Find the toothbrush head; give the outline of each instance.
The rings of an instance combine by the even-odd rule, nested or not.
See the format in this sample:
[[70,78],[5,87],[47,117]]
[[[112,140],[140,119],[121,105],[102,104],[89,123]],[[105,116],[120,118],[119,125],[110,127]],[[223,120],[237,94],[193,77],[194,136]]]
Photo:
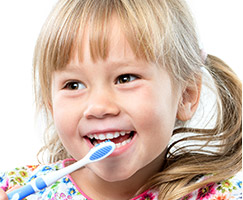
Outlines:
[[105,158],[111,154],[115,149],[115,147],[116,147],[114,143],[109,140],[108,140],[104,142],[96,145],[95,147],[90,150],[89,155],[89,160],[93,162],[101,160]]

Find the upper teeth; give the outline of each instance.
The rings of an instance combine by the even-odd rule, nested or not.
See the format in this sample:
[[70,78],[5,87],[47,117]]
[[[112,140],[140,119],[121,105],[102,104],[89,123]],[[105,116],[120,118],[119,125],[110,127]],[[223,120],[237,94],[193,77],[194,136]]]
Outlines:
[[97,140],[105,140],[117,138],[120,136],[124,136],[126,134],[130,134],[130,131],[123,131],[119,132],[112,133],[100,134],[91,134],[86,136],[91,139],[95,138]]

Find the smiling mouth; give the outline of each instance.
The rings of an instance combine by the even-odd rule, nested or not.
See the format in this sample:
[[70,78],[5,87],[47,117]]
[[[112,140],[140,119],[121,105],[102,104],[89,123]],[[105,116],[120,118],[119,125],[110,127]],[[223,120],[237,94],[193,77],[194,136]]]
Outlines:
[[94,146],[107,140],[109,140],[115,143],[117,148],[118,148],[127,144],[131,142],[132,138],[134,137],[135,131],[121,131],[119,132],[110,133],[100,134],[91,134],[86,136],[90,141],[93,146],[94,144]]

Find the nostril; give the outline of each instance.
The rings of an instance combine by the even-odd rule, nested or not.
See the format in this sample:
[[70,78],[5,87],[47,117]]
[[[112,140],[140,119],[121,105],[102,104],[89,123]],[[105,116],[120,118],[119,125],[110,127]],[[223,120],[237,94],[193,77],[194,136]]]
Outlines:
[[117,105],[113,104],[105,104],[99,103],[101,104],[90,104],[84,112],[84,117],[86,117],[88,119],[96,118],[97,119],[102,119],[108,117],[117,116],[120,112],[120,111]]

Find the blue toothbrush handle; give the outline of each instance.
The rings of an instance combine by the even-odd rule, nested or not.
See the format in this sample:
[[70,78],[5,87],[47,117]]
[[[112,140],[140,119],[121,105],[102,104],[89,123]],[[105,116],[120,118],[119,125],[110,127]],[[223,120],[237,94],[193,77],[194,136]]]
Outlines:
[[26,185],[7,194],[9,200],[20,200],[43,189],[47,186],[44,180],[40,177],[32,181]]
[[27,185],[26,185],[9,193],[7,195],[9,200],[20,200],[31,194],[35,193],[35,192],[31,185],[29,184]]
[[62,177],[80,168],[89,163],[101,160],[105,158],[111,154],[114,150],[116,145],[112,142],[109,141],[98,145],[92,149],[90,151],[84,158],[79,161],[60,170],[55,171],[46,175],[37,178],[31,181],[26,185],[22,187],[7,194],[9,199],[10,200],[20,200],[28,196],[45,188],[49,186],[55,182]]

